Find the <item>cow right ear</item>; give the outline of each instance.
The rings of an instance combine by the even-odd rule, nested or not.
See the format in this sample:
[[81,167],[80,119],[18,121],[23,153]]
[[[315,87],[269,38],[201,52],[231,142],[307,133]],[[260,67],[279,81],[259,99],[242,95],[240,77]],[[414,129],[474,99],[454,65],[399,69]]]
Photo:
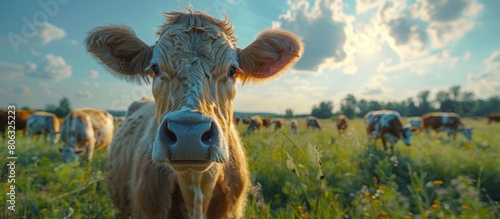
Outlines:
[[124,26],[103,26],[101,27],[97,27],[90,31],[85,40],[85,44],[88,52],[91,54],[116,77],[141,84],[141,82],[149,83],[149,77],[145,70],[149,65],[152,55],[152,47],[140,40],[132,30]]

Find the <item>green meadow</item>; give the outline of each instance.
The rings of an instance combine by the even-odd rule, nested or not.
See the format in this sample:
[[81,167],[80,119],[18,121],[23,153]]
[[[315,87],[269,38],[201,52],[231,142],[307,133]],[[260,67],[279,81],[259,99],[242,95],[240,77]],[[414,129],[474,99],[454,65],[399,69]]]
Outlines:
[[[238,125],[246,151],[252,176],[253,188],[248,200],[245,218],[419,218],[500,218],[500,123],[487,125],[485,119],[464,119],[464,123],[474,128],[473,141],[468,141],[460,134],[455,141],[449,141],[443,133],[432,133],[429,138],[422,134],[413,134],[412,145],[408,147],[401,142],[396,145],[394,153],[390,154],[384,151],[380,140],[372,145],[368,143],[361,118],[350,121],[348,131],[343,135],[338,134],[333,120],[320,120],[324,130],[306,130],[303,119],[299,119],[300,126],[297,134],[292,133],[288,125],[276,132],[271,128],[258,130],[250,135],[246,134],[246,125]],[[97,150],[92,162],[63,164],[59,149],[62,143],[55,145],[44,143],[42,139],[36,139],[29,144],[22,133],[18,131],[17,138],[15,176],[15,211],[10,211],[8,172],[2,174],[2,198],[0,202],[3,218],[119,218],[106,193],[105,171],[104,166],[108,149]],[[4,140],[0,152],[3,156],[2,165],[6,163],[8,154],[7,144]]]

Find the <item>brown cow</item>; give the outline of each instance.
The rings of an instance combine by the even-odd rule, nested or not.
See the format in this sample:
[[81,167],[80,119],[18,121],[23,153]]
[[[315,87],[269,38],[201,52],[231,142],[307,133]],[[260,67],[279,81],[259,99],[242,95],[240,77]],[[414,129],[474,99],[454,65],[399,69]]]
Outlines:
[[441,131],[446,131],[448,139],[449,140],[452,135],[454,140],[456,138],[456,134],[459,132],[465,136],[468,140],[472,140],[472,129],[470,128],[464,127],[460,119],[460,115],[456,113],[436,112],[432,112],[434,113],[429,113],[422,116],[421,128],[421,132],[425,131],[427,136],[429,136],[429,130],[431,129],[439,133]]
[[[15,118],[11,118],[10,120],[15,122],[15,130],[23,130],[23,132],[26,136],[27,132],[26,123],[29,117],[32,113],[31,111],[27,110],[14,110],[15,112]],[[9,116],[12,116],[12,113],[9,113],[9,110],[3,109],[1,110],[0,111],[0,134],[5,140],[5,134],[8,126]]]
[[262,118],[262,123],[263,127],[267,128],[271,126],[272,123],[271,118]]
[[274,124],[275,124],[275,131],[279,129],[281,129],[281,128],[284,124],[284,120],[281,118],[275,118],[270,121]]
[[96,28],[90,32],[85,41],[87,49],[93,55],[115,75],[125,80],[139,82],[152,80],[152,91],[155,101],[145,104],[127,117],[116,133],[110,149],[107,165],[108,174],[107,178],[109,194],[114,204],[125,217],[140,218],[242,218],[250,185],[250,175],[244,149],[233,121],[233,104],[236,93],[236,82],[265,82],[280,75],[293,63],[299,59],[303,51],[301,40],[291,33],[277,29],[263,31],[247,48],[238,48],[229,18],[221,21],[190,8],[189,13],[174,12],[165,13],[166,23],[159,28],[157,43],[151,46],[139,39],[129,28],[121,26],[106,26]]
[[298,129],[298,121],[296,119],[292,119],[290,122],[292,132],[295,134],[297,133]]
[[407,146],[411,145],[410,138],[411,140],[412,131],[409,126],[403,126],[400,120],[402,118],[398,112],[389,110],[382,110],[378,111],[371,111],[364,115],[364,120],[368,137],[370,143],[374,140],[381,138],[383,143],[384,149],[387,151],[386,141],[389,141],[391,146],[391,152],[394,153],[394,146],[398,140],[402,140]]
[[51,143],[55,144],[59,141],[60,131],[60,125],[58,117],[55,114],[41,111],[37,111],[30,115],[26,123],[27,128],[28,132],[28,140],[31,141],[35,135],[44,135],[44,141],[48,140],[46,139],[49,134]]
[[492,122],[500,122],[500,113],[492,113],[490,114],[489,114],[487,118],[488,118],[488,124],[490,124]]
[[307,128],[311,127],[314,131],[315,128],[318,128],[320,131],[322,128],[319,122],[318,118],[317,118],[313,116],[309,116],[305,118],[306,122],[306,126]]
[[263,128],[263,120],[260,116],[256,115],[256,116],[251,117],[248,123],[247,133],[250,134],[255,130],[259,130],[262,126]]
[[348,118],[344,115],[339,115],[337,118],[336,123],[337,129],[339,133],[345,133],[346,129],[347,131],[348,123]]

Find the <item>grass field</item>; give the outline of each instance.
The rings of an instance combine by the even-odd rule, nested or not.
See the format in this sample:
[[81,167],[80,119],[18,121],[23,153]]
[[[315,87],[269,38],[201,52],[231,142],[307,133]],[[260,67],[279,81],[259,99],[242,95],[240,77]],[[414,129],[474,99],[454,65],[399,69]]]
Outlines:
[[[500,218],[500,123],[487,125],[485,120],[465,119],[464,123],[474,128],[473,141],[469,142],[462,136],[457,136],[456,141],[448,141],[443,133],[427,138],[420,134],[414,134],[410,148],[398,141],[393,154],[384,153],[380,140],[374,145],[368,146],[362,120],[351,121],[347,134],[338,135],[333,120],[322,120],[323,131],[305,130],[302,120],[298,134],[292,134],[287,126],[278,133],[270,129],[257,131],[251,135],[245,134],[246,127],[240,123],[239,129],[246,149],[254,187],[247,204],[246,218],[468,218]],[[1,202],[3,218],[92,218],[116,218],[114,209],[106,194],[105,173],[103,168],[107,150],[98,150],[92,162],[63,164],[59,149],[63,144],[52,145],[46,144],[41,140],[36,140],[29,145],[23,135],[18,131],[17,138],[16,183],[16,212],[8,210],[7,195],[10,185],[4,181]],[[7,147],[1,147],[1,153],[7,157]]]

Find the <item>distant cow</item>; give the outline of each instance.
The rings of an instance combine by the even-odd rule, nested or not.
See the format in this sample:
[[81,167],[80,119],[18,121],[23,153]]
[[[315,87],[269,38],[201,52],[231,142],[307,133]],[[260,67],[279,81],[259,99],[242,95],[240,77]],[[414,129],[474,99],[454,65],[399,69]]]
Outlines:
[[337,129],[339,133],[345,133],[346,129],[347,131],[348,123],[348,118],[344,115],[339,115],[337,118],[336,123]]
[[275,125],[274,127],[275,131],[281,129],[281,128],[284,124],[284,120],[281,118],[275,118],[270,121]]
[[[29,117],[32,113],[31,111],[25,110],[14,110],[16,115],[12,115],[12,113],[7,113],[10,111],[8,110],[0,110],[0,134],[5,140],[5,134],[7,130],[8,125],[8,121],[14,121],[15,128],[16,132],[18,130],[22,130],[25,135],[27,134],[27,130],[26,123]],[[10,119],[9,120],[9,116],[14,116]]]
[[266,128],[270,127],[272,123],[271,120],[271,118],[262,118],[262,126]]
[[241,120],[241,118],[236,116],[233,116],[233,121],[236,126],[238,126]]
[[303,47],[300,39],[292,33],[277,29],[265,30],[244,49],[236,45],[237,37],[233,35],[233,26],[228,19],[221,21],[190,8],[189,13],[173,12],[164,14],[166,21],[158,30],[158,39],[154,45],[148,45],[136,36],[129,28],[117,25],[98,27],[91,31],[85,39],[87,50],[91,53],[115,75],[125,80],[139,82],[152,81],[152,92],[155,99],[154,103],[148,103],[128,116],[118,130],[112,143],[107,165],[108,173],[107,179],[109,196],[121,215],[126,218],[243,218],[251,183],[247,159],[236,128],[232,120],[234,99],[236,95],[236,82],[266,82],[282,74],[301,57]]
[[448,141],[450,138],[450,136],[453,136],[453,139],[456,139],[456,134],[460,132],[463,135],[469,140],[472,140],[472,129],[464,126],[461,121],[460,115],[456,113],[435,112],[433,113],[429,113],[422,116],[421,132],[425,131],[426,135],[429,136],[429,131],[431,129],[437,132],[444,131],[447,133]]
[[290,122],[290,124],[292,132],[296,134],[298,130],[298,121],[296,119],[292,119]]
[[242,123],[246,125],[248,125],[250,123],[251,119],[252,118],[244,118],[243,120],[242,118]]
[[108,146],[113,138],[114,124],[114,120],[112,115],[104,110],[101,110],[86,108],[76,109],[72,110],[65,120],[61,128],[61,139],[65,144],[61,150],[63,159],[66,162],[78,159],[78,155],[82,155],[90,160],[92,159],[95,149],[102,148]]
[[256,115],[256,116],[251,117],[248,124],[247,133],[250,134],[255,130],[259,130],[262,126],[263,128],[263,120],[260,116]]
[[322,128],[319,122],[318,118],[317,118],[313,116],[309,116],[305,118],[306,122],[306,126],[307,128],[311,127],[314,131],[315,128],[318,128],[320,131]]
[[49,135],[51,143],[55,144],[59,141],[60,129],[60,123],[58,118],[55,114],[46,112],[38,111],[30,115],[28,119],[26,124],[28,132],[28,140],[32,140],[35,135],[44,135],[44,141],[47,141],[47,135]]
[[422,121],[421,117],[411,117],[407,118],[407,120],[408,123],[411,128],[412,132],[414,132],[414,133],[419,131],[421,127],[421,119]]
[[489,114],[487,118],[488,118],[488,124],[490,124],[492,122],[500,122],[500,113],[492,113],[490,114]]
[[383,143],[384,149],[387,151],[386,141],[389,141],[391,146],[391,153],[394,153],[394,146],[398,140],[402,140],[407,146],[411,145],[410,141],[412,133],[411,128],[407,126],[403,126],[400,120],[400,115],[397,111],[384,110],[379,111],[371,111],[364,115],[364,119],[366,127],[366,131],[370,142],[379,138],[381,138]]

